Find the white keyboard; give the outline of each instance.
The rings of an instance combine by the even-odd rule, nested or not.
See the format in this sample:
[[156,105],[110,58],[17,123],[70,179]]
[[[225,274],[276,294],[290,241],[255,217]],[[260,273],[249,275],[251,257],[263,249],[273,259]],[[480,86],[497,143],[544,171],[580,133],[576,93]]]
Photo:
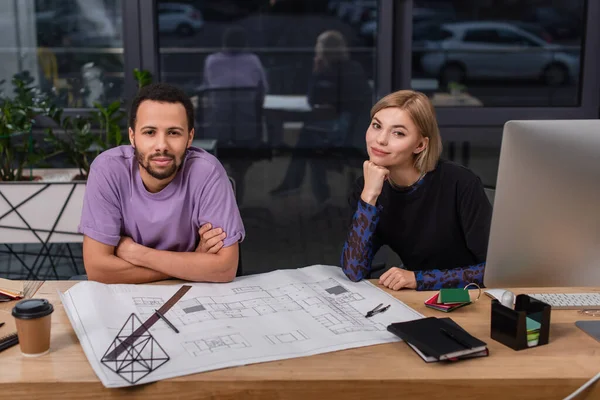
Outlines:
[[600,309],[600,293],[554,293],[550,294],[528,294],[528,296],[535,298],[548,304],[554,309]]

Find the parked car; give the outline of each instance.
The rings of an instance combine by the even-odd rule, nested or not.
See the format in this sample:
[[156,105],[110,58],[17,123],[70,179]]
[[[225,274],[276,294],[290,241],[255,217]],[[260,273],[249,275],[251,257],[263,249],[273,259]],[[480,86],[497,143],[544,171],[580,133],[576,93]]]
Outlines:
[[[412,16],[413,42],[421,40],[423,36],[429,35],[431,31],[439,31],[439,24],[454,22],[457,16],[452,9],[440,9],[418,8],[414,8]],[[365,38],[371,43],[374,43],[375,38],[377,31],[377,8],[373,7],[370,11],[364,15],[366,16],[360,27],[360,35]],[[435,32],[431,34],[436,35]]]
[[442,85],[446,85],[450,82],[460,82],[469,79],[541,79],[550,86],[558,86],[579,78],[579,55],[568,54],[563,47],[551,44],[532,34],[511,24],[499,22],[462,22],[441,25],[445,39],[438,41],[425,41],[424,46],[425,53],[422,57],[421,64],[426,74],[438,77]]
[[190,36],[201,29],[205,23],[201,12],[191,5],[180,3],[160,3],[158,6],[158,28],[160,33],[174,33],[180,36]]
[[530,23],[516,20],[507,20],[503,21],[497,21],[499,22],[503,22],[511,24],[536,36],[544,40],[545,42],[550,43],[554,41],[554,37],[542,26],[538,24],[534,23]]
[[49,47],[60,47],[64,46],[77,47],[122,47],[122,16],[110,9],[97,8],[83,13],[79,8],[59,9],[41,12],[35,14],[38,41],[41,45]]

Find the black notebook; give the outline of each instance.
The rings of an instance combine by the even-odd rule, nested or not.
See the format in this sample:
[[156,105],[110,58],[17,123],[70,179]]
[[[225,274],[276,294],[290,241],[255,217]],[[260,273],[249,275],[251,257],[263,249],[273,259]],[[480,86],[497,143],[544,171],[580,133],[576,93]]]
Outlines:
[[433,357],[439,360],[447,360],[466,356],[467,355],[487,351],[486,343],[474,337],[463,329],[450,318],[439,319],[435,317],[431,317],[411,321],[391,324],[387,329],[408,343],[416,347],[428,356]]

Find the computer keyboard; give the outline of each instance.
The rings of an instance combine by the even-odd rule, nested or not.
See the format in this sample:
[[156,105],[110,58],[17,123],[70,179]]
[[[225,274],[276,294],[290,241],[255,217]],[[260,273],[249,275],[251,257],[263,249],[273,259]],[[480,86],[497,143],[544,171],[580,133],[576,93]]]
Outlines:
[[548,304],[554,309],[600,309],[600,293],[553,293],[549,294],[528,294],[528,296],[535,298]]

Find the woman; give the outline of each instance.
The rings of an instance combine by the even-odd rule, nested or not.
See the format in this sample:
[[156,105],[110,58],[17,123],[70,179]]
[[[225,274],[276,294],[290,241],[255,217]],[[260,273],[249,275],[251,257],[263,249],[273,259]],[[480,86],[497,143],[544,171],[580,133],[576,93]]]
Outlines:
[[[327,180],[326,169],[336,164],[328,156],[331,149],[348,148],[357,145],[359,135],[361,143],[364,132],[358,132],[368,124],[366,113],[371,103],[371,91],[366,74],[360,64],[350,58],[345,38],[339,31],[329,30],[320,34],[316,41],[312,75],[309,84],[307,98],[313,112],[305,118],[304,126],[282,183],[270,191],[270,195],[279,196],[286,195],[299,190],[305,177],[307,160],[310,160],[312,189],[320,209],[330,200],[330,192]],[[313,150],[314,153],[307,157],[307,150]]]
[[369,160],[364,162],[363,169],[364,176],[358,179],[349,201],[354,214],[342,255],[341,264],[344,272],[353,282],[365,278],[370,273],[373,256],[382,245],[387,245],[398,254],[404,265],[400,268],[394,266],[380,276],[379,283],[393,290],[405,288],[421,290],[437,290],[443,287],[464,287],[470,282],[482,286],[492,210],[480,179],[465,167],[439,159],[442,147],[434,109],[428,98],[421,93],[405,90],[389,94],[374,105],[371,111],[371,123],[365,136]]

